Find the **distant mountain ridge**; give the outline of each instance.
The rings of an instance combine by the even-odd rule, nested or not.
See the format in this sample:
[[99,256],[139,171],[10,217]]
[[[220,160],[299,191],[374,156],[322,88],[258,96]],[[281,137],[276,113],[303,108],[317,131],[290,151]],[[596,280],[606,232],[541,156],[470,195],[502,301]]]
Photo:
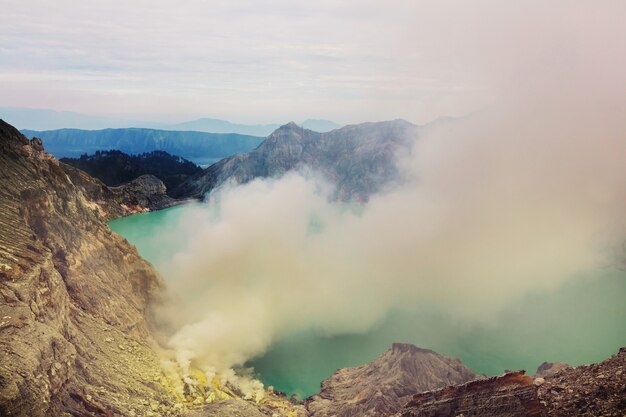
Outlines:
[[[246,135],[266,137],[281,125],[279,124],[249,124],[235,123],[225,120],[214,118],[201,118],[193,120],[175,123],[149,120],[136,120],[110,116],[89,115],[76,112],[12,107],[0,107],[0,117],[16,126],[21,130],[35,130],[39,131],[67,129],[100,130],[110,128],[143,128],[180,131],[197,131],[211,133],[235,133]],[[326,132],[342,126],[329,120],[309,119],[301,123],[302,127],[321,132]]]
[[255,148],[264,140],[260,137],[236,134],[220,134],[200,132],[173,131],[139,128],[123,128],[121,129],[87,130],[73,129],[65,129],[42,131],[23,130],[22,133],[29,138],[38,137],[42,140],[47,150],[58,158],[65,157],[78,157],[83,154],[92,154],[98,151],[115,149],[130,154],[138,154],[158,150],[163,151],[189,159],[199,164],[207,165],[225,157],[235,154],[249,151]]
[[419,132],[418,127],[404,120],[351,125],[325,133],[315,132],[299,126],[292,122],[279,128],[254,150],[226,158],[205,169],[202,173],[193,176],[183,183],[173,192],[173,196],[199,198],[224,183],[245,183],[256,178],[278,177],[289,171],[304,167],[310,168],[320,173],[336,185],[334,198],[341,200],[351,200],[366,201],[370,195],[399,178],[399,172],[396,163],[397,153],[409,153]]

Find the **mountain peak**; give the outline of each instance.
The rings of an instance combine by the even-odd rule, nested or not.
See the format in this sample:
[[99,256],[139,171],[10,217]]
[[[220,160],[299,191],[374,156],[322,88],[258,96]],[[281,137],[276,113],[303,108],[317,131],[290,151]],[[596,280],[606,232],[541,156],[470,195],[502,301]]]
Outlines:
[[344,416],[357,416],[392,415],[398,411],[417,393],[447,386],[465,383],[476,378],[476,374],[471,369],[467,368],[457,359],[446,357],[430,350],[422,349],[407,343],[394,343],[391,348],[367,364],[353,368],[342,368],[322,383],[322,392],[307,399],[305,403],[311,417]]
[[4,121],[5,120],[0,119],[0,137],[3,142],[7,142],[11,141],[18,142],[22,145],[28,143],[27,139],[13,126]]
[[282,135],[287,133],[298,132],[305,130],[305,129],[295,123],[296,122],[291,121],[289,123],[282,125],[275,130],[270,136]]
[[399,343],[397,342],[392,344],[391,351],[395,353],[401,353],[405,352],[410,353],[436,353],[429,349],[420,348],[412,344],[408,343]]

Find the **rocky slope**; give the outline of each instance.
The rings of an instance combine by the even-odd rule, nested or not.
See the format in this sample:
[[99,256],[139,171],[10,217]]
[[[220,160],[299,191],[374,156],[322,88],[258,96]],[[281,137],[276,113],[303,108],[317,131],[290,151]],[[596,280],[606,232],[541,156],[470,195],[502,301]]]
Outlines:
[[76,416],[145,414],[159,409],[162,415],[174,414],[176,399],[163,382],[158,357],[151,347],[150,327],[147,319],[150,300],[161,285],[155,272],[124,239],[110,231],[95,208],[73,184],[59,163],[43,149],[39,140],[29,141],[14,128],[0,121],[0,343],[0,415],[17,416],[72,415]]
[[[259,401],[245,401],[236,389],[223,386],[217,381],[207,381],[201,373],[187,385],[162,370],[162,357],[158,354],[150,319],[150,306],[161,290],[161,281],[153,269],[126,240],[112,232],[103,220],[114,212],[106,212],[107,207],[116,207],[115,201],[100,206],[90,198],[100,197],[107,201],[105,193],[112,191],[84,173],[63,166],[44,150],[39,140],[28,140],[12,127],[0,120],[0,415],[27,417],[54,416],[183,416],[209,401],[228,400],[248,415],[299,415],[297,407],[269,392]],[[230,415],[216,406],[209,415]],[[155,186],[153,179],[142,179]]]
[[430,350],[418,348],[411,344],[394,343],[391,348],[373,361],[360,367],[340,369],[322,384],[322,391],[306,400],[306,407],[311,417],[323,417],[382,416],[394,414],[417,393],[445,386],[463,383],[474,379],[478,376],[458,360],[440,355]]
[[409,152],[418,131],[417,127],[403,120],[396,120],[391,122],[368,123],[348,126],[326,133],[320,133],[302,128],[293,123],[282,126],[274,132],[257,148],[247,153],[238,154],[215,163],[199,174],[192,176],[175,190],[172,195],[176,197],[191,197],[200,198],[215,188],[226,183],[245,183],[259,177],[278,177],[289,171],[304,168],[312,169],[320,173],[336,186],[334,197],[341,200],[367,200],[368,196],[399,178],[395,159],[398,153]]
[[567,367],[545,378],[545,382],[539,385],[538,392],[538,397],[545,406],[547,415],[551,417],[580,416],[587,416],[622,417],[626,415],[626,347],[622,347],[616,355],[600,363],[575,367]]

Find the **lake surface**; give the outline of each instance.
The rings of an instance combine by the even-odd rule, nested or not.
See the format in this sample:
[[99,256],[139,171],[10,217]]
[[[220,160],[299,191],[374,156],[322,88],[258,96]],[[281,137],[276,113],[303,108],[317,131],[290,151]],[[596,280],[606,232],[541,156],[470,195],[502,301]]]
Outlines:
[[[327,337],[312,329],[290,335],[276,342],[265,355],[250,362],[263,381],[281,391],[305,397],[319,391],[320,382],[331,375],[337,368],[363,364],[388,349],[393,342],[408,342],[459,358],[468,366],[478,372],[490,375],[502,373],[505,369],[526,369],[531,375],[542,361],[564,361],[574,365],[599,361],[617,352],[620,346],[626,346],[626,272],[609,268],[597,271],[593,276],[583,276],[552,292],[528,295],[489,323],[476,323],[448,316],[443,312],[427,306],[416,306],[412,309],[393,311],[381,322],[366,333]],[[109,222],[111,229],[123,236],[138,248],[140,254],[161,271],[186,240],[177,225],[189,206],[185,205],[155,212],[138,214]]]

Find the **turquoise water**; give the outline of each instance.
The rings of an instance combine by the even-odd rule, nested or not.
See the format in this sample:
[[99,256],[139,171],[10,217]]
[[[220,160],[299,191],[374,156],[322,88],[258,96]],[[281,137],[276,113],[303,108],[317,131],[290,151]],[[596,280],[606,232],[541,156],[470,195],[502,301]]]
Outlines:
[[[312,330],[292,334],[276,342],[265,355],[249,362],[264,382],[284,392],[305,397],[319,391],[320,382],[332,374],[337,368],[362,364],[372,359],[388,348],[392,342],[408,342],[459,358],[468,366],[481,373],[498,375],[505,369],[524,369],[532,373],[542,361],[564,361],[574,365],[599,361],[609,356],[626,344],[626,272],[607,269],[595,272],[594,276],[581,277],[552,292],[528,295],[520,302],[512,306],[489,324],[481,324],[450,317],[436,309],[416,306],[413,310],[400,310],[391,312],[388,317],[366,333],[327,337]],[[165,210],[134,215],[109,222],[111,229],[128,239],[146,259],[162,270],[174,253],[186,241],[177,225],[189,206],[178,206]]]
[[613,271],[591,279],[579,279],[552,293],[525,297],[523,302],[507,311],[493,324],[477,324],[452,318],[432,310],[394,311],[380,324],[365,334],[327,338],[312,331],[293,335],[277,343],[263,357],[250,361],[266,384],[272,385],[283,391],[305,397],[319,391],[319,382],[331,375],[337,368],[358,365],[369,361],[391,346],[391,342],[407,342],[461,359],[465,365],[480,373],[491,375],[501,374],[505,369],[524,369],[532,374],[543,361],[563,361],[575,365],[600,361],[617,352],[620,347],[626,345],[626,273]]
[[115,232],[123,236],[132,244],[136,246],[142,257],[152,263],[158,270],[162,270],[163,265],[168,262],[176,248],[181,246],[185,240],[185,236],[178,232],[176,225],[190,206],[196,206],[201,203],[191,203],[176,206],[163,210],[137,214],[116,219],[108,223],[109,227]]

